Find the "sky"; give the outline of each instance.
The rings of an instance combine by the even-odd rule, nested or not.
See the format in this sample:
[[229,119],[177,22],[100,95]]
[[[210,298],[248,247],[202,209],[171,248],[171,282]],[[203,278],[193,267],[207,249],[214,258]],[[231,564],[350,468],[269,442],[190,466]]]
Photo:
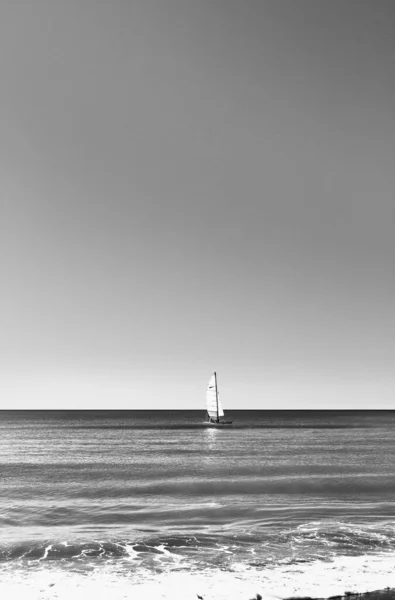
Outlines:
[[225,409],[393,408],[395,396],[395,232],[395,77],[395,5],[389,0],[114,0],[3,0],[0,5],[0,402],[1,408],[187,408],[204,410],[206,384],[215,369]]

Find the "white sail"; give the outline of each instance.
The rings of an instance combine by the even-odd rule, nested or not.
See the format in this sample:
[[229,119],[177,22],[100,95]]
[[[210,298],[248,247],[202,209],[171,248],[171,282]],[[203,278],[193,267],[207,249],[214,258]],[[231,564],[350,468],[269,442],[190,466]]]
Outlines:
[[224,413],[219,399],[217,394],[216,379],[215,373],[210,379],[207,389],[206,396],[206,405],[209,416],[215,419],[224,416]]

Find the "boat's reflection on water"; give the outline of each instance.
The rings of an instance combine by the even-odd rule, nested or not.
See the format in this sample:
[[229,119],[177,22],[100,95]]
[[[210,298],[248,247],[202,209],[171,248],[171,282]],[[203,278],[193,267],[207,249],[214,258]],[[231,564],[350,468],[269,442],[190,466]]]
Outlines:
[[216,450],[218,447],[218,436],[219,432],[217,428],[213,427],[214,428],[205,428],[204,433],[206,448],[210,451]]

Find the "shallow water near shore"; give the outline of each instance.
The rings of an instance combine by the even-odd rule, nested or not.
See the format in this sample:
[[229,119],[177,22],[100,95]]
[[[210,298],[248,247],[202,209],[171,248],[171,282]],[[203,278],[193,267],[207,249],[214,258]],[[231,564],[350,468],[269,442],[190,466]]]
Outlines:
[[235,411],[226,415],[234,420],[233,427],[218,429],[202,427],[203,411],[3,411],[0,415],[0,455],[2,482],[0,493],[0,554],[2,582],[36,582],[39,587],[59,589],[62,583],[124,590],[124,586],[146,586],[189,579],[196,593],[214,594],[217,599],[225,586],[242,595],[245,586],[283,597],[297,593],[319,596],[342,593],[348,588],[362,591],[395,585],[392,573],[395,562],[395,412],[388,411]]

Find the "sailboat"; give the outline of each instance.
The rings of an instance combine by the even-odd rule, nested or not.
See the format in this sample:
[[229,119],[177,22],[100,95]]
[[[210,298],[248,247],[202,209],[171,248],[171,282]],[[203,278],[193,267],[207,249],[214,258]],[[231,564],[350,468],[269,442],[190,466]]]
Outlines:
[[209,381],[206,394],[206,399],[207,419],[204,423],[204,425],[212,426],[216,427],[217,426],[229,425],[232,424],[232,421],[220,421],[220,417],[224,417],[224,412],[219,399],[218,394],[218,390],[217,375],[215,371]]

